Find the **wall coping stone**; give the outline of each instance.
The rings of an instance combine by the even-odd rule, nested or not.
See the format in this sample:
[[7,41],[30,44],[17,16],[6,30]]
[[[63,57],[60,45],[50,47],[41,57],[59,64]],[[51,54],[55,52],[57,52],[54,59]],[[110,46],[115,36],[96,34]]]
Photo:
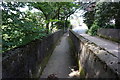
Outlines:
[[85,44],[86,47],[88,47],[88,49],[92,51],[96,57],[97,56],[99,58],[101,62],[105,63],[107,66],[108,67],[116,74],[119,76],[120,76],[120,71],[119,67],[120,63],[119,65],[120,61],[120,59],[105,49],[97,45],[96,43],[92,42],[89,40],[78,34],[71,30],[70,31],[84,44]]

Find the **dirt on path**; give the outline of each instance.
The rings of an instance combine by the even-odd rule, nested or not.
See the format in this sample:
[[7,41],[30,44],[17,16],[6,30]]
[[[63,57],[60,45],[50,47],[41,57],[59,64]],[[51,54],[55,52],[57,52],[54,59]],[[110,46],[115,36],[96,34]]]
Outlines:
[[48,63],[43,71],[43,72],[40,78],[47,78],[48,76],[48,75],[52,74],[56,74],[58,78],[68,78],[69,76],[69,74],[71,71],[69,67],[73,66],[74,62],[73,63],[74,60],[72,56],[71,57],[70,49],[70,45],[68,41],[68,33],[64,34],[59,43],[54,50],[48,62]]

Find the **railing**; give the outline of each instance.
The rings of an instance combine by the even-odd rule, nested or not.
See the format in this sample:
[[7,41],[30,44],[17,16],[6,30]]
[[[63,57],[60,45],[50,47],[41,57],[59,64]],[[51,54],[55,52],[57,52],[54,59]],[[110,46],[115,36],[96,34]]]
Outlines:
[[63,31],[62,30],[58,31],[44,38],[42,39],[44,40],[35,40],[31,42],[24,46],[18,47],[9,51],[3,54],[10,54],[7,56],[3,57],[2,66],[3,66],[2,69],[2,77],[5,78],[32,78],[36,76],[36,74],[38,78],[39,77],[39,73],[40,74],[42,70],[41,69],[41,64],[43,60],[47,55],[51,54],[54,47],[56,43],[63,34]]
[[69,32],[70,40],[71,38],[73,45],[74,43],[74,49],[72,50],[76,51],[73,53],[76,55],[78,56],[76,56],[78,60],[79,66],[80,75],[84,75],[85,76],[81,76],[79,77],[90,78],[120,78],[120,73],[119,62],[118,57],[116,57],[111,54],[102,48],[100,47],[96,44],[90,41],[83,37],[84,36],[79,35],[73,31],[71,29]]

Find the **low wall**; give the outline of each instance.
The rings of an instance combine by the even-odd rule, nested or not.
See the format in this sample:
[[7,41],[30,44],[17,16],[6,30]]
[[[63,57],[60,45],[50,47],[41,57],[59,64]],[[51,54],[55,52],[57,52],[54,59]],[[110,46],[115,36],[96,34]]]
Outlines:
[[35,78],[39,77],[42,70],[42,64],[45,57],[52,53],[52,51],[56,43],[63,34],[63,31],[61,30],[59,31],[54,33],[49,35],[49,36],[43,38],[43,40],[35,40],[31,42],[24,46],[18,47],[7,52],[3,53],[3,54],[7,54],[4,58],[3,56],[2,65],[2,78]]
[[115,41],[120,42],[120,29],[104,29],[102,28],[97,31],[97,35],[98,35],[105,38]]
[[[107,51],[97,45],[98,44],[93,43],[82,36],[79,35],[71,30],[70,32],[69,30],[69,36],[72,41],[74,45],[74,53],[76,56],[78,60],[79,65],[80,77],[87,78],[120,78],[119,75],[120,77],[120,71],[119,66],[120,62],[118,62],[118,57],[116,57],[111,54]],[[83,76],[80,75],[85,75]]]

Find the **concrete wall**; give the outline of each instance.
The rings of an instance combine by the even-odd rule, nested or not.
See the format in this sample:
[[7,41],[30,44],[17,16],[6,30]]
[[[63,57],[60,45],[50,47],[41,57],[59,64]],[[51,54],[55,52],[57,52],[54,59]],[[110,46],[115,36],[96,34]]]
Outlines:
[[102,28],[98,30],[97,33],[99,36],[109,39],[119,42],[120,42],[120,29],[104,29]]
[[[63,31],[60,31],[56,32],[44,38],[42,39],[44,40],[35,40],[31,42],[24,46],[18,47],[7,52],[3,53],[4,55],[2,62],[2,77],[5,78],[34,78],[39,77],[42,70],[42,66],[44,63],[45,66],[45,63],[43,61],[46,57],[47,56],[52,53],[52,51],[56,43],[63,34]],[[43,64],[41,64],[42,62]]]
[[80,75],[84,75],[85,76],[81,76],[79,77],[88,78],[119,78],[120,74],[120,70],[119,68],[120,64],[119,64],[120,62],[118,62],[118,57],[116,57],[111,54],[97,45],[98,44],[93,43],[86,39],[82,36],[81,36],[76,33],[72,31],[70,31],[69,34],[70,38],[72,41],[74,45],[74,51],[75,51],[74,53],[76,56],[78,60],[79,66]]

